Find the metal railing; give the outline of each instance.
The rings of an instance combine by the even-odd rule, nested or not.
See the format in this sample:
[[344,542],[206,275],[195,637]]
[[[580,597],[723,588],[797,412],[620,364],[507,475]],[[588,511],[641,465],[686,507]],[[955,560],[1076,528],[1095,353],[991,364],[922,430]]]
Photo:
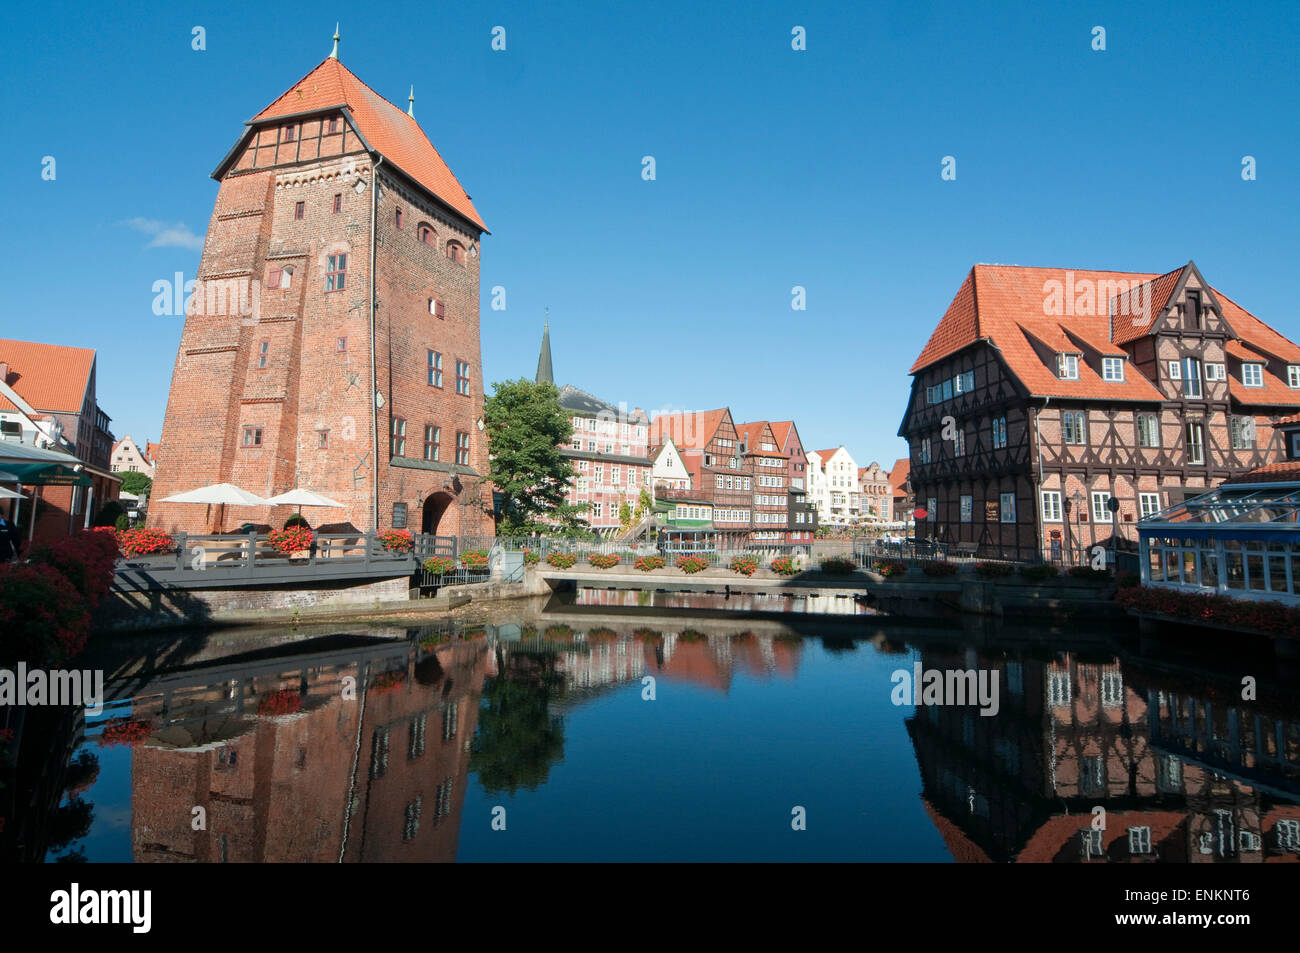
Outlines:
[[152,588],[162,585],[205,587],[227,583],[244,584],[354,577],[389,577],[412,573],[416,564],[413,553],[388,549],[374,533],[316,535],[307,549],[288,553],[273,546],[268,536],[254,532],[240,535],[219,534],[199,535],[180,533],[174,539],[174,553],[128,557],[118,569],[119,582]]

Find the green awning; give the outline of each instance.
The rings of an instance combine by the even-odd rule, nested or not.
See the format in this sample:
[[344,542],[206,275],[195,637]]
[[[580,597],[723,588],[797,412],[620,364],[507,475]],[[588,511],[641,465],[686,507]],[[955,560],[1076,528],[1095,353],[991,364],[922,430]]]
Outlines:
[[16,477],[18,483],[31,486],[88,486],[92,485],[91,476],[83,471],[79,473],[69,466],[55,463],[27,463],[5,462],[3,466],[4,471]]

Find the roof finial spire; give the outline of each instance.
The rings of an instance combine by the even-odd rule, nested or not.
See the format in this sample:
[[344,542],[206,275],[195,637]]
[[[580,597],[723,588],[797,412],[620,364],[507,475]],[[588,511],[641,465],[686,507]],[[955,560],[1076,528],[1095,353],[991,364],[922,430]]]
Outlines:
[[408,97],[408,115],[414,118],[414,114],[413,110],[414,104],[413,84],[410,89],[410,93]]
[[546,311],[547,320],[544,330],[535,379],[537,383],[554,384],[554,380],[549,333],[549,307]]
[[338,60],[338,49],[340,38],[339,23],[336,21],[336,28],[333,37],[333,48],[329,58]]

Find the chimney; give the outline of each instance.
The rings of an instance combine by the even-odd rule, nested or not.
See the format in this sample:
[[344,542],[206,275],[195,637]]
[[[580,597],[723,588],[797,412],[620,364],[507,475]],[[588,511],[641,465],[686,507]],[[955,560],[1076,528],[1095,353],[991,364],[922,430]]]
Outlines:
[[0,383],[8,384],[8,378],[9,368],[7,362],[0,362]]

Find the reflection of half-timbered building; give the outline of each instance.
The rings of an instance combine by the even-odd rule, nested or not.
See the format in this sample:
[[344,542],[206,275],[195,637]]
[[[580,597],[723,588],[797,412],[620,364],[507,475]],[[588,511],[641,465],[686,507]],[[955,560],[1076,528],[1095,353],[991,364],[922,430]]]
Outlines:
[[1164,275],[987,265],[974,265],[911,370],[913,385],[899,434],[909,441],[911,483],[917,506],[928,511],[917,534],[946,541],[978,543],[980,555],[1060,558],[1118,533],[1130,543],[1137,538],[1131,523],[1242,472],[1281,457],[1277,420],[1300,409],[1300,348],[1209,285],[1191,262]]

